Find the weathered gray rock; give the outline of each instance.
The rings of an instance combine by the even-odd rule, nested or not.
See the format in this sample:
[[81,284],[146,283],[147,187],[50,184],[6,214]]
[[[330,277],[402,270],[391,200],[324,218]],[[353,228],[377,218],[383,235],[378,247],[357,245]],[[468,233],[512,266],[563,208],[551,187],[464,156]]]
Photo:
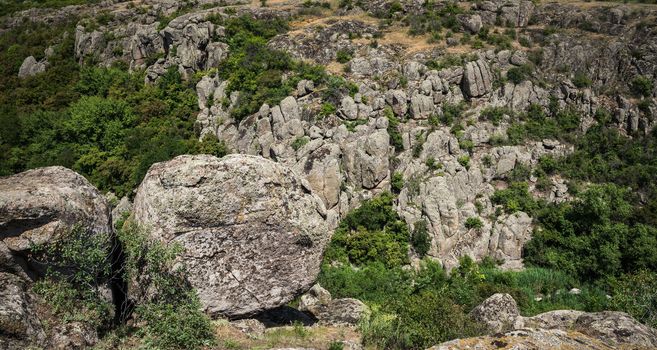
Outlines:
[[318,284],[316,284],[305,294],[301,298],[298,310],[308,312],[317,318],[321,324],[332,325],[356,325],[365,318],[369,317],[370,313],[369,307],[360,301],[352,298],[332,299],[331,294]]
[[466,95],[470,97],[479,97],[489,93],[492,91],[493,76],[492,75],[488,64],[485,60],[481,59],[480,60],[469,62],[465,65],[463,80],[463,90]]
[[514,324],[519,315],[519,310],[516,301],[508,294],[497,293],[488,298],[470,312],[471,317],[475,320],[482,323],[487,327],[489,331],[494,333],[509,330],[514,328]]
[[466,15],[459,17],[459,20],[464,29],[473,34],[477,34],[481,29],[483,25],[481,16],[476,14],[472,15]]
[[266,327],[263,323],[255,319],[242,319],[240,320],[232,321],[231,325],[251,337],[255,338],[259,338],[263,336],[265,332]]
[[45,72],[48,64],[46,60],[39,62],[31,55],[24,60],[19,69],[18,77],[23,78],[36,75],[37,74]]
[[0,348],[9,350],[18,349],[23,349],[33,344],[43,344],[46,339],[46,335],[40,321],[37,317],[34,303],[35,299],[30,291],[30,287],[27,282],[15,275],[3,272],[0,273]]
[[65,349],[78,350],[87,349],[99,342],[98,335],[94,327],[88,324],[80,322],[72,322],[59,325],[52,330],[52,334],[50,338],[50,346],[54,349]]
[[606,311],[605,312],[589,313],[585,313],[576,319],[574,327],[577,331],[587,335],[601,340],[613,346],[618,345],[629,344],[635,346],[641,346],[649,348],[657,348],[657,330],[654,329],[640,323],[626,313]]
[[148,228],[151,236],[167,242],[181,243],[185,251],[180,258],[187,268],[189,282],[196,288],[203,306],[210,315],[234,317],[249,315],[283,305],[310,288],[318,273],[322,254],[329,237],[325,222],[325,210],[321,199],[311,193],[309,185],[296,174],[284,166],[259,157],[243,155],[231,155],[220,159],[206,155],[177,157],[170,161],[152,165],[136,195],[133,212],[135,221],[143,227]]
[[583,334],[576,332],[568,332],[561,330],[527,329],[521,329],[507,332],[502,334],[498,334],[473,338],[457,339],[440,344],[430,348],[427,350],[468,350],[472,349],[483,350],[512,349],[567,349],[590,350],[609,350],[613,349],[606,344]]
[[78,225],[89,232],[100,234],[111,234],[110,210],[106,198],[82,176],[64,167],[55,166],[31,170],[0,179],[0,227],[2,243],[6,246],[15,263],[23,267],[28,275],[35,278],[43,271],[35,265],[30,265],[26,258],[33,244],[43,244],[56,241],[61,235],[69,232],[73,226]]

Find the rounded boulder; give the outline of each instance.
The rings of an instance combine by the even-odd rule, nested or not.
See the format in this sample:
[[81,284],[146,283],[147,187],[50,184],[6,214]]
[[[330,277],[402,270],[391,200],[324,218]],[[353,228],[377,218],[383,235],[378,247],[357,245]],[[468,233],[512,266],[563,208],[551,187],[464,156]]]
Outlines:
[[263,158],[245,155],[230,155],[220,159],[206,155],[178,157],[152,166],[138,189],[133,206],[134,221],[153,237],[168,243],[178,242],[184,248],[180,258],[185,266],[188,280],[197,291],[202,304],[208,314],[233,318],[243,317],[283,305],[311,287],[319,272],[323,251],[330,237],[325,220],[325,209],[320,198],[311,193],[308,183],[287,167]]

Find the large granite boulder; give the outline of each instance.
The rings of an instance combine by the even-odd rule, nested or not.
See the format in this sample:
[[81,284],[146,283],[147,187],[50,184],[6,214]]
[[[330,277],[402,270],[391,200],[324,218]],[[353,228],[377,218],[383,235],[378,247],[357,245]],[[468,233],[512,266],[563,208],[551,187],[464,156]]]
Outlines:
[[0,271],[7,271],[23,276],[38,277],[42,272],[40,267],[29,262],[27,258],[33,244],[45,244],[56,241],[62,235],[68,233],[73,227],[78,225],[87,231],[99,234],[111,234],[110,208],[105,197],[82,176],[64,167],[55,166],[31,170],[11,176],[0,178]]
[[34,297],[30,292],[29,284],[19,277],[10,273],[0,272],[0,348],[5,349],[24,349],[30,344],[41,344],[45,341],[46,337],[42,324],[36,315]]
[[206,155],[182,156],[152,166],[138,190],[134,203],[133,213],[135,222],[148,230],[152,236],[162,241],[180,243],[184,249],[181,258],[186,265],[189,283],[195,288],[206,311],[213,316],[239,317],[253,314],[283,305],[310,288],[318,273],[324,248],[330,238],[325,221],[325,209],[321,199],[311,192],[308,183],[291,170],[277,163],[255,156],[231,155],[221,159]]
[[499,293],[493,295],[484,301],[478,306],[471,311],[470,316],[475,320],[485,325],[489,331],[494,333],[512,329],[514,328],[514,324],[520,313],[516,302],[511,295]]
[[344,298],[334,299],[328,291],[323,288],[317,283],[305,294],[301,298],[299,305],[299,310],[310,313],[317,318],[320,324],[339,326],[353,326],[358,325],[360,321],[367,319],[370,315],[370,311],[369,307],[359,300],[351,298]]

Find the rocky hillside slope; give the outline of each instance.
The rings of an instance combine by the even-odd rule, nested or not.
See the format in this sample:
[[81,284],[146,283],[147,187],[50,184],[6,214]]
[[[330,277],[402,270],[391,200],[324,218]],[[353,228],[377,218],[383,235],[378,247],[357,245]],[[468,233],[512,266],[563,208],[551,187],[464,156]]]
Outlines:
[[[1,296],[0,345],[17,349],[28,344],[67,349],[72,341],[82,348],[98,341],[85,325],[50,327],[28,286],[47,275],[45,266],[31,255],[34,246],[57,242],[59,237],[76,228],[108,239],[103,260],[109,272],[96,289],[114,308],[117,321],[132,305],[157,299],[149,287],[159,281],[149,273],[118,281],[115,274],[129,253],[119,232],[126,217],[148,231],[148,238],[183,251],[167,269],[184,264],[187,274],[183,281],[197,292],[199,306],[207,316],[234,319],[259,318],[229,325],[249,332],[262,333],[269,313],[305,293],[298,308],[315,322],[336,327],[357,325],[369,306],[351,298],[335,298],[316,284],[324,253],[333,233],[350,212],[386,192],[394,194],[393,210],[407,227],[403,232],[428,236],[421,249],[417,244],[404,252],[411,266],[420,269],[426,256],[451,271],[463,257],[499,262],[501,270],[520,270],[525,266],[523,249],[537,231],[538,208],[503,193],[542,200],[546,203],[569,203],[579,193],[571,180],[555,170],[555,160],[574,154],[587,131],[601,126],[617,131],[624,139],[639,139],[653,135],[657,126],[657,7],[609,2],[546,2],[528,0],[459,1],[107,1],[51,9],[35,7],[0,18],[0,34],[20,29],[26,22],[56,27],[76,18],[75,28],[60,35],[49,48],[26,57],[14,76],[21,81],[39,78],[58,69],[62,44],[72,40],[72,51],[65,53],[77,66],[126,70],[131,79],[99,75],[78,80],[104,86],[104,98],[130,100],[125,105],[98,107],[110,112],[86,125],[85,131],[51,136],[64,144],[88,137],[101,145],[62,152],[52,164],[68,162],[67,153],[86,154],[71,162],[101,190],[80,175],[63,167],[45,167],[0,178],[0,272],[7,282]],[[558,327],[542,321],[554,315],[522,317],[517,309],[489,333],[508,333],[437,344],[436,350],[516,346],[539,349],[558,345],[565,348],[657,347],[657,332],[624,314],[580,314],[574,311],[563,315]],[[181,116],[195,153],[234,153],[222,158],[176,151],[138,161],[120,158],[135,151],[129,145],[159,128],[158,124],[111,150],[112,138],[165,112]],[[8,147],[2,168],[25,170],[13,165],[22,147]],[[642,206],[648,204],[655,186],[632,188]],[[94,135],[95,123],[109,123],[105,136]],[[149,148],[163,147],[176,132],[167,133]],[[16,161],[28,168],[51,164],[49,161]],[[636,174],[636,183],[649,183],[655,174]],[[84,95],[93,89],[78,83],[75,94]],[[71,116],[85,115],[92,108],[78,107]],[[147,102],[116,118],[139,99]],[[487,325],[489,316],[470,314]],[[48,146],[24,152],[48,153]]]

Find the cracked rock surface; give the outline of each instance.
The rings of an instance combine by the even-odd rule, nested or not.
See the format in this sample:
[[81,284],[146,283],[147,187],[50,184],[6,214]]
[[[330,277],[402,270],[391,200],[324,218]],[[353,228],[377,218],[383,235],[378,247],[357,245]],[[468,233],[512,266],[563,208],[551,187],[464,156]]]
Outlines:
[[214,316],[241,317],[283,305],[310,288],[319,271],[322,252],[329,239],[322,199],[311,193],[309,184],[286,166],[256,156],[232,155],[219,159],[212,156],[201,155],[197,156],[183,156],[152,166],[139,189],[134,202],[134,220],[143,227],[148,227],[151,235],[163,241],[179,243],[186,249],[181,258],[187,269],[189,282],[196,288],[205,311]]

